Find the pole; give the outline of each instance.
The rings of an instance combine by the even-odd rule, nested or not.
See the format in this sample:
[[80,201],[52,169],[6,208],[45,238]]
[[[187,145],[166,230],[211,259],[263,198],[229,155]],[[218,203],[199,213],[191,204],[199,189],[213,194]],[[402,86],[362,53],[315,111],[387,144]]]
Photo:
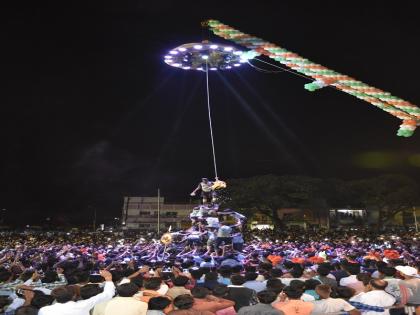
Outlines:
[[159,236],[160,230],[160,190],[158,187],[158,195],[157,212],[157,233]]
[[416,208],[414,206],[413,209],[413,213],[415,225],[416,234],[418,231],[418,225],[416,212]]

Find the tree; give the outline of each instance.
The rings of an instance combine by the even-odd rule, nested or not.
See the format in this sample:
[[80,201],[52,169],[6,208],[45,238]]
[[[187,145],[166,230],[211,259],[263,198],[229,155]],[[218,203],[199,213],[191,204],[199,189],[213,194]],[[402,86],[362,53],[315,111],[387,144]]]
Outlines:
[[419,187],[417,183],[409,177],[401,175],[385,175],[368,179],[360,180],[351,182],[350,184],[354,193],[358,196],[359,202],[367,209],[374,209],[378,211],[377,230],[384,226],[388,222],[397,214],[407,209],[417,205],[420,201],[419,194]]
[[224,206],[233,208],[241,212],[247,216],[249,216],[258,211],[272,219],[275,228],[281,227],[282,223],[278,215],[278,209],[287,207],[306,208],[325,206],[326,204],[321,193],[322,189],[322,180],[314,178],[302,176],[286,176],[265,175],[248,178],[228,180],[228,187],[222,199]]

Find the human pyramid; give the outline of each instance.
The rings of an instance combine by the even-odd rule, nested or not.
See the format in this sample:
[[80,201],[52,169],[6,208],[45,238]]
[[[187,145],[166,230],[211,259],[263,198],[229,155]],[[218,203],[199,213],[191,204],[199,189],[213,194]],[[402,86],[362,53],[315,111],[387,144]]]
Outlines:
[[[205,254],[209,255],[213,254],[217,255],[219,251],[223,252],[225,247],[232,246],[233,251],[241,251],[243,246],[242,230],[247,217],[230,209],[221,210],[218,196],[221,190],[226,188],[226,183],[218,179],[211,181],[206,178],[203,178],[196,188],[190,195],[195,197],[199,191],[203,202],[194,208],[190,215],[191,223],[191,227],[187,230],[175,232],[168,232],[161,238],[161,242],[168,246],[171,242],[177,247],[177,245],[183,245],[183,250],[176,255],[180,257],[197,254]],[[165,258],[165,254],[161,256]]]

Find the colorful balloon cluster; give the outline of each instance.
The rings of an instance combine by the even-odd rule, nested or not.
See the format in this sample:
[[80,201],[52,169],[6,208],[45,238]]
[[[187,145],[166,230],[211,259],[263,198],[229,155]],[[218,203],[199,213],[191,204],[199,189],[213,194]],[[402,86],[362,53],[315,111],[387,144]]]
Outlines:
[[252,56],[261,54],[265,55],[306,76],[313,78],[315,81],[305,85],[305,90],[314,91],[329,85],[333,86],[342,91],[365,101],[381,109],[402,120],[397,136],[410,137],[418,125],[420,125],[420,108],[406,101],[379,89],[368,85],[355,79],[324,67],[285,49],[277,45],[235,29],[216,20],[208,20],[207,24],[210,30],[215,34],[221,37],[232,41],[251,50],[247,55]]

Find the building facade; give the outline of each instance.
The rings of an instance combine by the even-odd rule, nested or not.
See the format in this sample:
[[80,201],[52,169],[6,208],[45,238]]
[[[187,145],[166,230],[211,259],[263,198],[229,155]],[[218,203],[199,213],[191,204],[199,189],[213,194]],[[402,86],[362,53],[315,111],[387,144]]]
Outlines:
[[124,197],[124,201],[121,221],[124,229],[127,230],[150,231],[157,231],[158,225],[158,215],[159,217],[159,229],[161,232],[165,232],[171,227],[173,231],[190,227],[191,223],[189,216],[196,204],[166,204],[164,198],[164,197],[142,197]]

